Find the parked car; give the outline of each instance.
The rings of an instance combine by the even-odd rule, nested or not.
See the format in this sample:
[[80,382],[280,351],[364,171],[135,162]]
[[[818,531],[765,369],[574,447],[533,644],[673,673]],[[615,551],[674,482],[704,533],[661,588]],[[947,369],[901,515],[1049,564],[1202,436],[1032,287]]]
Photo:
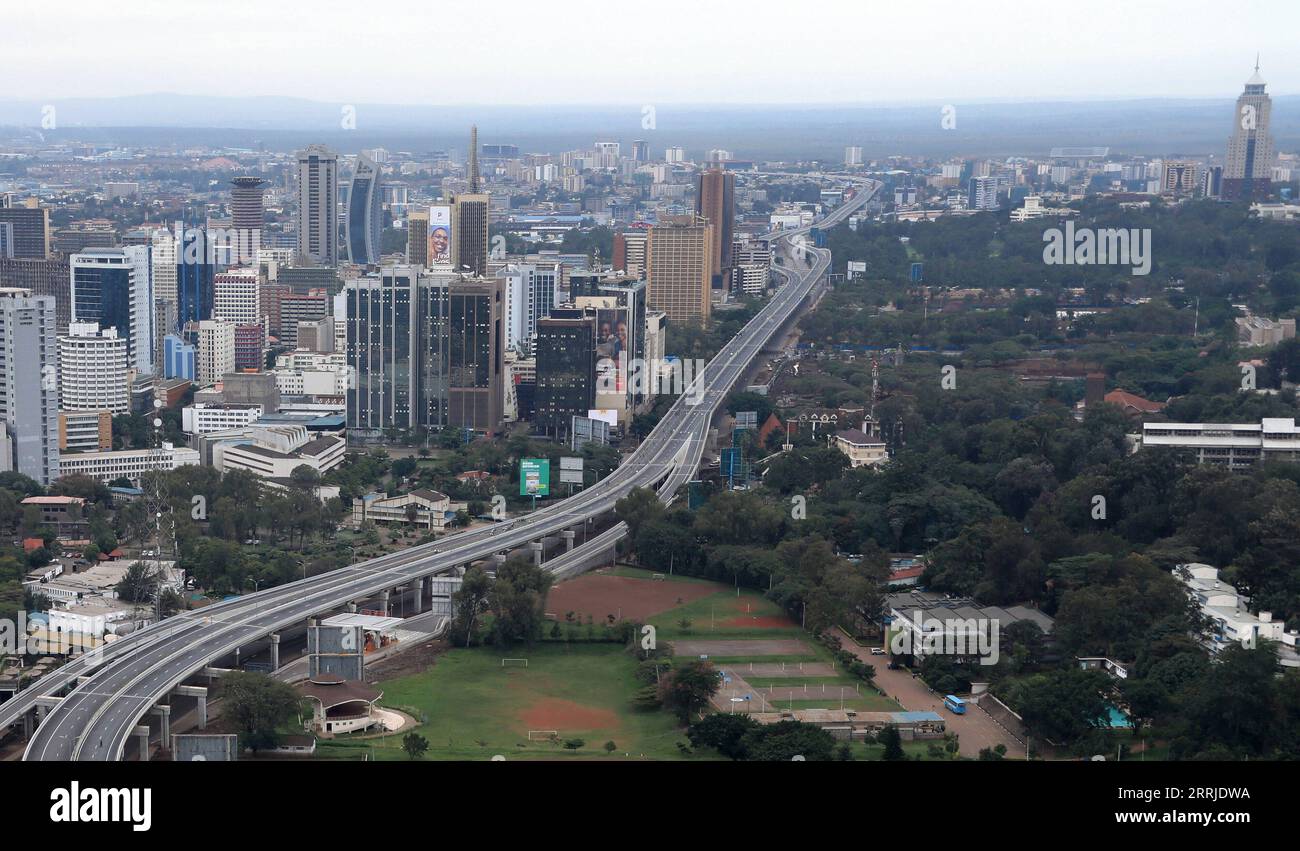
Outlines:
[[871,655],[885,655],[884,649],[879,647],[873,647],[870,649]]

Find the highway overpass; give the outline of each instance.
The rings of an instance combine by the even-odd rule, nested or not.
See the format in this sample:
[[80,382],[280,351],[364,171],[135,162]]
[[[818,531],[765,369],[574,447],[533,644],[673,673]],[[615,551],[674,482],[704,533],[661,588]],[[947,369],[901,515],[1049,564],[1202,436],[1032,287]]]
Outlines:
[[[574,545],[574,530],[592,517],[613,511],[615,502],[636,487],[655,487],[665,500],[694,475],[703,453],[710,424],[723,401],[772,337],[789,324],[830,265],[830,252],[800,241],[809,226],[765,235],[785,252],[794,240],[795,261],[776,268],[787,279],[760,312],[718,353],[631,456],[603,480],[573,496],[522,517],[490,527],[481,528],[167,619],[68,664],[0,707],[0,726],[39,714],[45,716],[28,742],[24,760],[121,760],[127,744],[150,709],[192,675],[250,645],[292,627],[360,601],[423,583],[425,579],[559,535]],[[562,555],[553,565],[558,575],[566,575],[599,548],[608,549],[623,533],[616,526]],[[813,226],[835,226],[878,193],[880,184],[858,179],[859,193]]]

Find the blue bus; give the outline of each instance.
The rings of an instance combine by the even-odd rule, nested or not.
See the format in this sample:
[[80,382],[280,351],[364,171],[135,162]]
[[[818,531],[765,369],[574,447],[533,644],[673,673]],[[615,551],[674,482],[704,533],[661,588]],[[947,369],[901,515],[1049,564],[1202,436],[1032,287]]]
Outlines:
[[966,710],[966,704],[962,699],[953,695],[946,695],[943,702],[946,708],[955,714],[965,714]]

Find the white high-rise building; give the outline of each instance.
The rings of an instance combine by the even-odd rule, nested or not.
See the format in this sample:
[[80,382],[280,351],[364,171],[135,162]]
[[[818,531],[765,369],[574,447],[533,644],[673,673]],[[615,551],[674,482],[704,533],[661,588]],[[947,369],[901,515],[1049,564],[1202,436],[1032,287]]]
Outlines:
[[1270,133],[1271,113],[1271,98],[1266,92],[1266,83],[1260,74],[1257,60],[1253,76],[1246,82],[1243,92],[1237,101],[1232,134],[1228,142],[1222,181],[1222,196],[1226,199],[1254,200],[1266,197],[1271,189],[1272,170],[1275,162],[1274,142]]
[[860,146],[846,146],[844,156],[844,164],[847,166],[860,166],[863,162],[863,148]]
[[153,235],[151,241],[151,263],[154,282],[154,299],[163,300],[178,304],[177,247],[177,238],[165,228],[159,228]]
[[17,471],[44,485],[48,485],[59,477],[58,382],[55,297],[51,296],[34,296],[26,289],[0,288],[0,471]]
[[561,272],[560,265],[509,264],[499,274],[505,281],[505,312],[506,348],[520,350],[528,346],[536,336],[538,319],[547,317],[558,301]]
[[244,325],[256,324],[261,320],[260,287],[256,270],[236,269],[214,275],[213,306],[213,318]]
[[235,370],[235,323],[218,320],[204,320],[198,324],[197,378],[201,385],[209,385],[219,380],[226,374]]
[[138,245],[115,248],[93,249],[70,256],[71,294],[71,321],[82,323],[94,323],[103,329],[114,328],[127,342],[128,366],[142,375],[153,374],[154,330],[155,315],[152,276],[151,251],[149,246]]
[[337,266],[339,258],[338,231],[338,154],[321,145],[311,145],[297,154],[298,173],[297,258],[300,263],[323,266]]
[[69,324],[68,334],[58,338],[60,407],[64,411],[108,410],[115,415],[129,413],[129,381],[126,339],[118,335],[116,329],[100,329],[96,323],[74,323]]

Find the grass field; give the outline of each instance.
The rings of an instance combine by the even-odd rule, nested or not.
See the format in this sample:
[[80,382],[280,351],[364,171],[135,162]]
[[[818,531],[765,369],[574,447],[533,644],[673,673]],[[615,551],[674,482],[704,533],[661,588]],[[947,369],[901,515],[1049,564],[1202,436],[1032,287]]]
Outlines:
[[[638,688],[632,675],[636,660],[618,645],[549,643],[508,651],[510,657],[528,657],[528,667],[501,667],[502,651],[492,648],[457,649],[442,656],[436,665],[425,673],[381,683],[384,693],[382,705],[398,708],[427,721],[415,730],[429,740],[430,747],[424,759],[488,759],[500,753],[509,760],[535,758],[631,758],[682,759],[675,742],[684,741],[670,713],[632,711],[629,700]],[[407,759],[398,734],[370,741],[321,740],[317,748],[319,757],[341,759]],[[528,730],[557,729],[561,739],[583,738],[587,745],[575,751],[544,741],[528,741]],[[613,740],[618,747],[611,757],[603,748],[604,742]]]

